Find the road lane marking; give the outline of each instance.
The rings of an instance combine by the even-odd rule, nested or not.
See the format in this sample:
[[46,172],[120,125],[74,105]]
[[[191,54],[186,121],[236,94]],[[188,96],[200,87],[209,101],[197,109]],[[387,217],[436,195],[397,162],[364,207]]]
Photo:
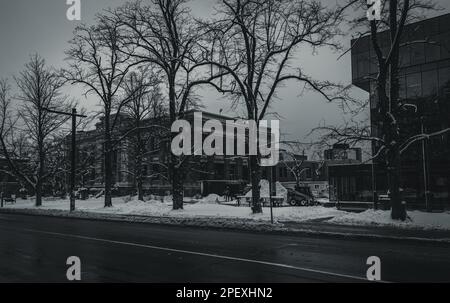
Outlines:
[[[79,239],[95,241],[107,243],[123,245],[138,247],[170,252],[180,253],[213,258],[227,260],[244,262],[263,265],[297,270],[301,271],[314,273],[332,276],[357,280],[363,281],[367,282],[368,280],[362,277],[350,275],[336,273],[320,270],[295,266],[281,263],[277,263],[265,261],[236,257],[192,251],[165,247],[142,244],[136,243],[112,240],[92,237],[70,234],[69,234],[28,229],[23,229],[23,230],[31,232],[52,235],[75,238]],[[379,282],[386,282],[384,281],[376,281]]]

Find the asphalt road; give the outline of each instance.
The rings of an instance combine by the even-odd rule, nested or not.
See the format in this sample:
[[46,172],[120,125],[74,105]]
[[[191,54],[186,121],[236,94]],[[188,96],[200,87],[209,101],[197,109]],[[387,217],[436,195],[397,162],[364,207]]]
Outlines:
[[66,282],[66,261],[69,256],[78,256],[81,260],[82,282],[171,282],[175,283],[202,282],[364,282],[367,268],[366,261],[369,256],[378,256],[381,260],[381,280],[406,282],[417,281],[427,282],[436,281],[450,281],[450,246],[416,242],[338,239],[327,237],[319,237],[253,233],[155,225],[56,218],[33,216],[0,214],[0,282]]

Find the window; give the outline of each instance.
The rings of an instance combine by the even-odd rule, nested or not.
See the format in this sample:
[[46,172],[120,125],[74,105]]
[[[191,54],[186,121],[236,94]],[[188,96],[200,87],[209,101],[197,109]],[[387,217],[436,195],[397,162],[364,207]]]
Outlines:
[[422,92],[424,97],[428,97],[437,95],[438,87],[438,77],[437,70],[430,70],[432,71],[427,71],[422,73]]
[[372,81],[371,83],[370,81],[370,99],[371,109],[376,109],[378,105],[378,95],[377,90],[376,81]]
[[422,23],[422,27],[424,28],[424,33],[431,34],[437,34],[439,31],[439,19],[437,18],[433,18],[435,19],[429,19]]
[[400,47],[399,52],[399,66],[401,67],[405,67],[410,65],[411,64],[410,57],[410,48],[406,46],[402,46],[404,47]]
[[412,65],[424,63],[425,61],[425,57],[424,44],[422,43],[417,43],[419,44],[414,44],[410,46],[411,51],[410,56],[411,54],[411,63]]
[[378,61],[375,50],[371,47],[370,53],[369,64],[369,69],[370,73],[377,73],[378,71]]
[[371,74],[379,72],[378,71],[378,61],[376,57],[371,57],[370,60],[370,72]]
[[311,179],[312,177],[312,172],[311,168],[307,168],[309,169],[306,169],[306,177],[307,179]]
[[368,53],[364,53],[357,55],[357,62],[358,78],[360,78],[368,75],[369,71],[369,53],[367,52]]
[[414,73],[406,76],[406,90],[407,98],[417,98],[421,96],[421,74],[419,73]]
[[378,137],[378,130],[376,126],[374,125],[372,125],[371,128],[371,135],[374,137]]
[[370,45],[370,41],[369,37],[365,37],[363,38],[352,41],[354,41],[353,50],[356,53],[360,53],[367,52],[369,49]]
[[445,59],[450,58],[450,32],[446,32],[448,33],[441,34],[440,37],[440,45],[441,43],[440,51],[441,59]]
[[450,95],[450,67],[447,67],[439,69],[439,93],[440,95],[445,97]]
[[438,36],[433,36],[432,38],[431,36],[429,43],[427,43],[423,46],[425,47],[425,52],[426,62],[430,62],[434,61],[439,60],[440,56],[440,48]]
[[406,79],[404,75],[400,75],[402,76],[399,76],[399,98],[401,99],[405,99],[406,97]]

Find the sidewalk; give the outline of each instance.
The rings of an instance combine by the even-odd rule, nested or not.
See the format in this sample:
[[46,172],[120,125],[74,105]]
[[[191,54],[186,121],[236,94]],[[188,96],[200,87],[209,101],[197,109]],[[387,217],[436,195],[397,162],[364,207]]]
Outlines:
[[313,221],[299,223],[297,222],[283,222],[284,227],[290,229],[318,231],[322,233],[339,234],[343,236],[350,235],[353,237],[363,237],[377,239],[375,238],[398,240],[414,240],[430,242],[450,243],[450,230],[422,229],[407,229],[387,226],[371,225],[350,225],[336,224],[324,222],[317,222]]
[[77,219],[127,222],[149,224],[157,224],[222,229],[252,232],[265,232],[307,236],[337,237],[347,239],[381,240],[402,241],[419,241],[424,243],[444,245],[450,245],[450,230],[416,229],[403,229],[394,227],[380,226],[363,226],[347,225],[328,223],[323,219],[298,222],[283,221],[272,224],[266,221],[247,220],[241,218],[201,217],[176,217],[122,214],[114,214],[96,213],[81,211],[70,212],[65,210],[31,209],[12,209],[4,208],[0,210],[0,214],[12,214],[44,216],[70,218]]

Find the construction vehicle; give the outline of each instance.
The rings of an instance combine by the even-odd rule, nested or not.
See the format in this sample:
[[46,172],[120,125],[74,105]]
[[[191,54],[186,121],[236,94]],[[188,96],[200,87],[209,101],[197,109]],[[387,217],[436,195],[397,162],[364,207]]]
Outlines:
[[309,186],[306,186],[296,185],[295,188],[288,188],[287,200],[290,206],[309,206],[316,205],[316,202]]

